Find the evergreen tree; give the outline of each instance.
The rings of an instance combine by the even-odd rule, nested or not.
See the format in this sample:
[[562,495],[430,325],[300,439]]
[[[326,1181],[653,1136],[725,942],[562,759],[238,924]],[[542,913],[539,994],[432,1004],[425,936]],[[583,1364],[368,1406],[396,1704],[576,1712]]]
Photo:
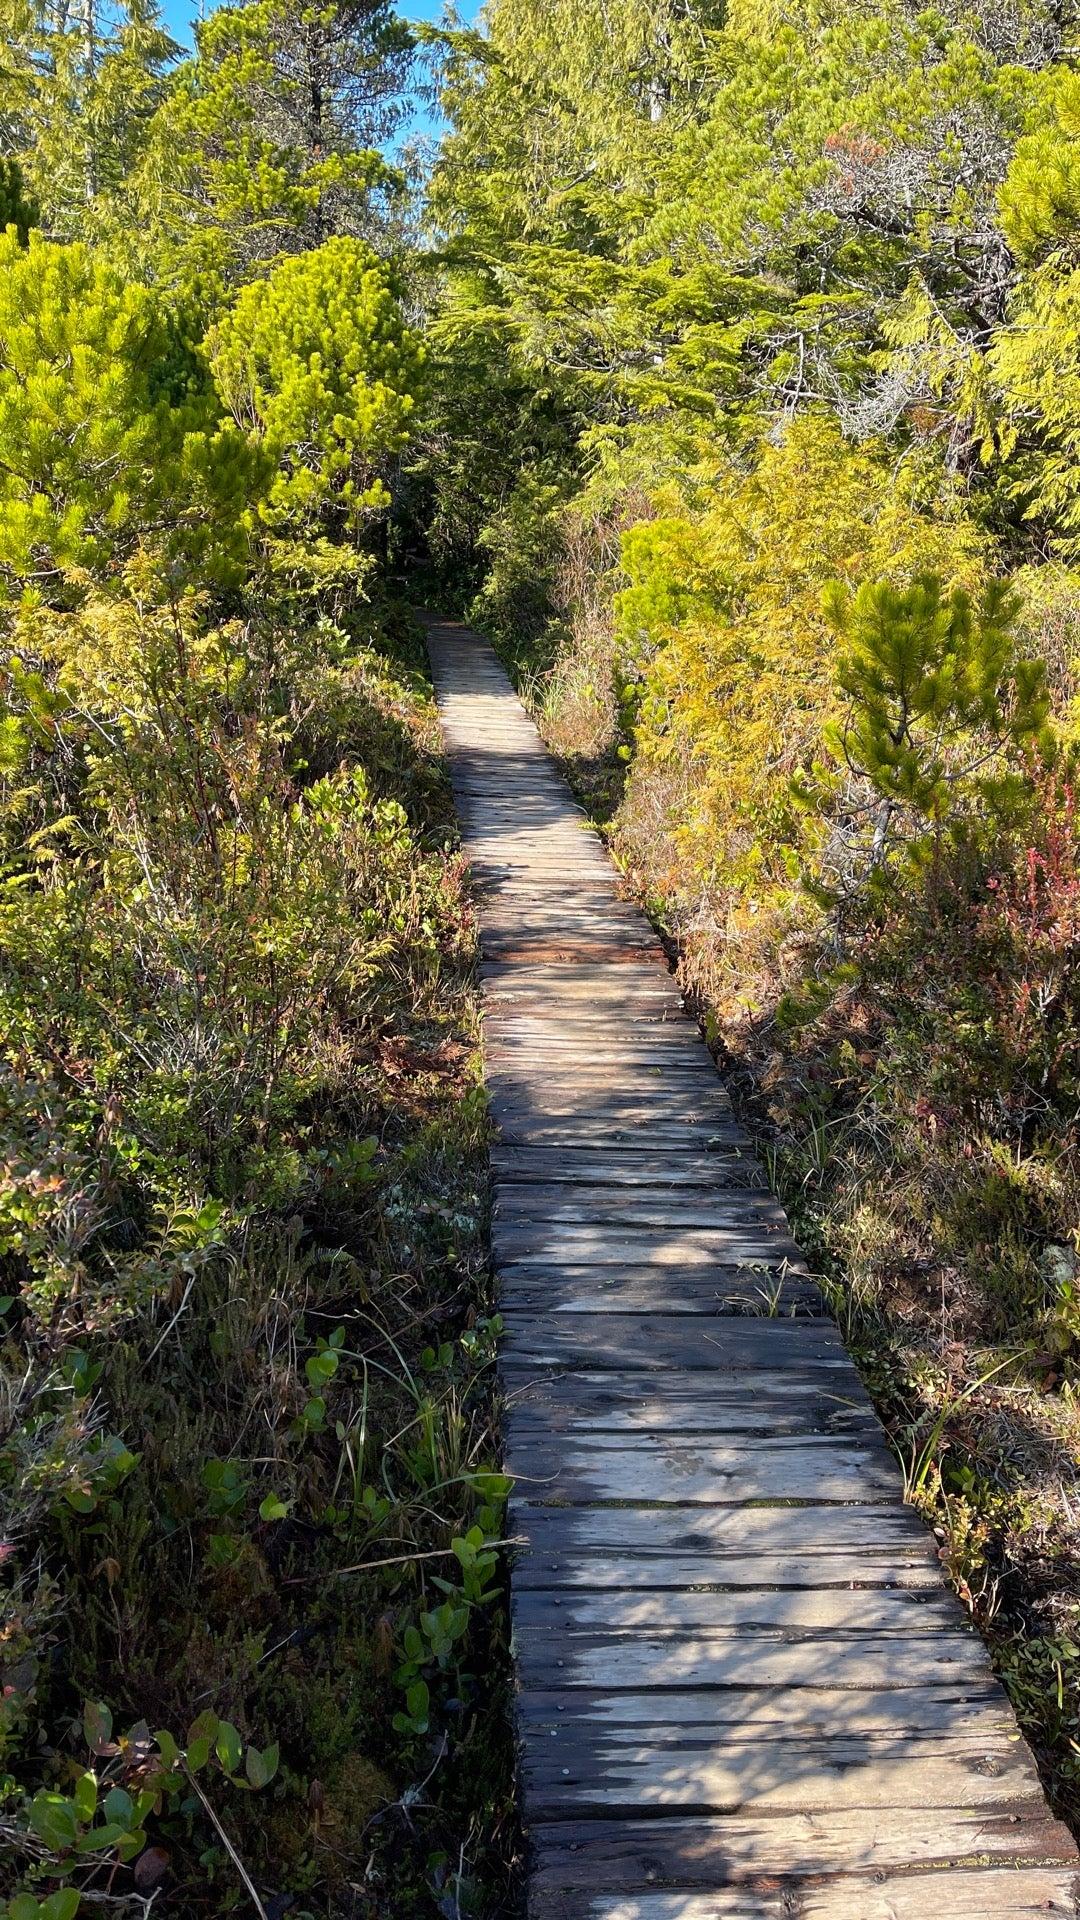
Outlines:
[[57,245],[32,232],[27,249],[12,227],[0,237],[0,602],[35,617],[39,609],[69,612],[94,594],[123,592],[125,569],[141,552],[147,559],[141,592],[165,599],[185,580],[234,577],[246,550],[245,519],[263,464],[234,427],[221,421],[219,405],[202,370],[153,293],[128,283],[83,247]]
[[377,149],[390,138],[404,110],[404,88],[411,60],[412,37],[385,0],[333,0],[299,9],[282,0],[253,0],[250,5],[221,7],[198,25],[196,57],[179,73],[173,98],[158,123],[156,148],[144,173],[150,229],[165,272],[205,275],[210,289],[246,279],[280,254],[308,251],[334,234],[377,239],[385,233],[390,209],[403,192],[403,179]]
[[22,243],[26,243],[30,228],[37,222],[38,212],[36,205],[27,197],[22,171],[15,160],[0,160],[0,230],[14,226]]
[[247,285],[208,338],[209,357],[223,400],[236,423],[264,446],[279,466],[263,509],[270,526],[290,530],[355,532],[364,515],[390,504],[383,476],[388,459],[405,446],[423,359],[419,343],[404,324],[393,285],[377,256],[365,243],[340,237],[312,252],[285,259],[266,277]]
[[846,798],[842,833],[849,858],[861,832],[865,836],[864,859],[872,872],[883,866],[897,839],[911,851],[921,848],[923,831],[962,830],[969,820],[989,817],[1002,829],[1031,799],[1023,758],[1039,743],[1049,748],[1046,726],[1049,704],[1042,663],[1017,656],[1014,629],[1021,604],[1002,581],[990,581],[977,607],[963,589],[946,594],[939,579],[926,574],[901,590],[886,581],[866,582],[855,592],[835,581],[825,593],[825,610],[841,641],[836,670],[838,684],[849,705],[845,720],[827,730],[826,741],[837,762],[869,790],[869,801]]
[[144,161],[154,121],[166,95],[169,69],[180,51],[163,26],[156,0],[109,0],[79,8],[51,7],[46,0],[0,0],[0,19],[6,56],[0,79],[0,140],[8,155],[19,162],[47,233],[54,237],[106,242],[123,251],[136,217],[126,202],[133,176]]

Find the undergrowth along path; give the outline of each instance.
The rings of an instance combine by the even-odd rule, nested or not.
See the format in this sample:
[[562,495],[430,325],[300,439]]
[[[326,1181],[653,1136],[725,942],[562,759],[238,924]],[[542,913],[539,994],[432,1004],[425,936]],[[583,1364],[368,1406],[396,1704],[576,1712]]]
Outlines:
[[480,905],[486,1081],[495,1128],[493,1248],[506,1330],[500,1359],[513,1534],[523,1541],[512,1575],[523,1810],[530,1846],[531,1920],[1007,1920],[1080,1911],[1077,1847],[1050,1816],[1034,1765],[980,1639],[942,1576],[930,1536],[903,1500],[902,1480],[862,1384],[822,1303],[647,922],[618,892],[615,874],[490,647],[463,626],[428,620],[428,643],[461,825]]

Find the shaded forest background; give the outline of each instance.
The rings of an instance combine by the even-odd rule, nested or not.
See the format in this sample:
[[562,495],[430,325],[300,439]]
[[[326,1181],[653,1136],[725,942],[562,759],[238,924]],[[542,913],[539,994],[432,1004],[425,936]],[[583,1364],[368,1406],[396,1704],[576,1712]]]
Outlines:
[[[950,1575],[986,1632],[1059,1809],[1080,1817],[1078,1082],[1080,499],[1080,26],[1069,6],[665,0],[489,0],[479,25],[414,31],[378,0],[221,7],[183,58],[146,0],[103,12],[0,0],[0,830],[0,1485],[3,1489],[0,1745],[6,1920],[65,1920],[90,1912],[355,1916],[510,1912],[516,1881],[493,1349],[500,1329],[484,1257],[484,1134],[470,916],[419,637],[408,606],[428,597],[490,633],[670,949],[871,1386]],[[437,151],[396,138],[422,95],[447,123]]]

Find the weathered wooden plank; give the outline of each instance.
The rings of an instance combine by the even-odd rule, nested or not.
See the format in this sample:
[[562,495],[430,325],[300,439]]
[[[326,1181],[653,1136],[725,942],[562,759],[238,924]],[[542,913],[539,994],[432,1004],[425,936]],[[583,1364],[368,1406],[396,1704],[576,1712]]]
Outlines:
[[662,1073],[640,1074],[619,1094],[613,1087],[611,1075],[586,1069],[580,1075],[544,1073],[530,1076],[493,1064],[486,1077],[490,1109],[498,1117],[522,1110],[554,1115],[578,1112],[596,1117],[622,1117],[628,1127],[634,1121],[650,1121],[669,1129],[695,1123],[705,1126],[705,1141],[714,1136],[719,1142],[724,1135],[708,1131],[713,1122],[730,1122],[730,1100],[719,1081],[701,1079],[694,1087],[677,1083]]
[[658,1585],[663,1562],[677,1553],[708,1555],[723,1582],[728,1560],[746,1557],[779,1569],[774,1584],[784,1584],[779,1572],[785,1556],[822,1552],[864,1557],[873,1550],[891,1555],[899,1568],[904,1560],[933,1553],[932,1541],[914,1513],[902,1504],[835,1505],[697,1506],[686,1510],[624,1507],[563,1507],[526,1504],[527,1491],[515,1496],[514,1534],[531,1550],[517,1560],[522,1578],[551,1586],[562,1568],[580,1568],[582,1583],[589,1584],[606,1561],[658,1564]]
[[877,1740],[896,1749],[906,1738],[943,1749],[976,1742],[995,1752],[1003,1742],[1024,1752],[1008,1697],[995,1680],[960,1681],[903,1688],[845,1688],[825,1686],[722,1686],[704,1693],[698,1688],[654,1688],[595,1693],[585,1688],[529,1688],[518,1696],[514,1714],[522,1737],[543,1753],[553,1752],[552,1741],[568,1741],[576,1751],[593,1740],[658,1741],[675,1745],[697,1741],[703,1727],[713,1729],[713,1740],[722,1754],[733,1745],[758,1745],[767,1756],[779,1741]]
[[553,1129],[557,1139],[565,1139],[568,1150],[580,1143],[595,1150],[622,1146],[632,1150],[678,1149],[681,1145],[698,1154],[726,1152],[745,1138],[721,1101],[705,1110],[697,1100],[680,1113],[673,1097],[668,1110],[661,1096],[649,1104],[642,1095],[619,1104],[593,1089],[583,1089],[577,1099],[563,1090],[519,1087],[507,1092],[489,1091],[489,1111],[506,1145],[551,1144],[532,1135]]
[[[508,1398],[505,1421],[520,1432],[594,1435],[612,1442],[641,1433],[677,1435],[754,1435],[774,1440],[784,1436],[829,1435],[868,1431],[880,1437],[881,1429],[854,1369],[842,1380],[834,1369],[817,1372],[810,1364],[800,1379],[786,1383],[780,1370],[710,1376],[705,1383],[696,1374],[665,1376],[659,1381],[615,1374],[533,1375]],[[928,1538],[917,1522],[912,1530]]]
[[504,1072],[569,1076],[576,1085],[602,1072],[609,1083],[618,1076],[629,1086],[640,1071],[674,1087],[686,1082],[710,1088],[716,1078],[716,1069],[706,1050],[696,1043],[677,1047],[655,1045],[631,1032],[620,1036],[598,1037],[594,1045],[580,1040],[572,1043],[548,1045],[540,1042],[493,1043],[486,1033],[482,1042],[485,1064],[493,1073]]
[[904,1637],[897,1633],[852,1637],[842,1634],[710,1636],[703,1633],[659,1634],[637,1631],[568,1637],[555,1646],[549,1633],[523,1629],[515,1635],[515,1655],[521,1680],[526,1687],[558,1684],[573,1688],[642,1690],[645,1686],[699,1688],[762,1685],[897,1688],[924,1686],[933,1678],[975,1680],[985,1671],[986,1650],[973,1634],[959,1631]]
[[492,1224],[492,1245],[496,1266],[514,1265],[637,1266],[641,1269],[721,1265],[802,1270],[803,1263],[799,1247],[779,1224],[749,1222],[744,1226],[681,1229],[618,1224],[590,1226],[541,1221],[525,1224],[496,1218]]
[[688,1154],[724,1156],[741,1150],[746,1137],[736,1121],[721,1109],[709,1118],[666,1121],[657,1114],[596,1112],[586,1108],[536,1109],[522,1096],[513,1102],[503,1101],[498,1116],[492,1103],[492,1118],[497,1122],[499,1142],[505,1147],[553,1147],[557,1141],[569,1153],[580,1152],[632,1154],[676,1153],[685,1150]]
[[[482,993],[485,1020],[501,1020],[517,1014],[526,1020],[540,1020],[557,1008],[553,1033],[571,1033],[579,1029],[597,1040],[607,1021],[635,1021],[646,1028],[676,1029],[685,1019],[682,1004],[667,985],[642,985],[637,973],[657,973],[657,968],[626,968],[623,964],[587,966],[583,962],[575,970],[578,976],[573,987],[560,981],[535,981],[532,965],[500,967],[500,986],[492,979],[486,979]],[[624,984],[616,976],[629,974]]]
[[516,1147],[498,1139],[491,1147],[490,1161],[500,1195],[508,1194],[523,1186],[592,1186],[601,1182],[609,1189],[623,1187],[676,1191],[687,1188],[713,1191],[764,1185],[763,1170],[751,1152],[735,1147],[709,1154],[651,1151],[647,1158],[637,1151]]
[[[605,977],[572,1001],[566,1018],[550,1029],[553,1038],[601,1041],[610,1034],[621,1042],[629,1028],[646,1042],[664,1041],[665,1036],[682,1034],[685,1030],[668,1000],[658,994],[639,998],[621,994]],[[525,995],[501,998],[485,992],[483,1003],[485,1029],[512,1032],[511,1019],[519,1016],[538,1023],[536,992],[531,987]],[[686,1024],[685,1036],[693,1047],[704,1046],[696,1036],[697,1029]]]
[[[652,1314],[656,1306],[656,1279],[649,1267],[505,1265],[499,1269],[499,1295],[502,1308],[521,1310],[545,1306],[554,1313],[609,1312]],[[710,1265],[698,1268],[673,1267],[664,1287],[664,1305],[669,1313],[716,1317],[735,1313],[764,1314],[821,1314],[824,1310],[820,1292],[811,1278],[787,1269]]]
[[505,1222],[538,1221],[576,1225],[605,1224],[703,1229],[715,1227],[743,1226],[750,1222],[787,1226],[785,1213],[768,1188],[743,1186],[737,1189],[705,1193],[695,1189],[668,1196],[649,1191],[613,1190],[600,1180],[592,1188],[580,1187],[569,1195],[561,1185],[499,1183],[495,1205],[496,1217]]
[[655,1011],[646,1006],[640,1010],[622,1005],[611,1013],[612,1030],[598,1032],[595,1008],[575,1019],[544,1020],[539,1014],[493,1008],[484,1013],[484,1035],[489,1047],[539,1047],[547,1051],[581,1049],[583,1038],[593,1045],[607,1040],[620,1051],[627,1044],[661,1050],[664,1060],[672,1061],[685,1052],[696,1058],[711,1058],[697,1030],[685,1018],[677,1020],[662,1002]]
[[[576,882],[546,889],[531,876],[524,876],[519,883],[473,887],[477,915],[483,925],[514,928],[533,924],[558,937],[571,930],[590,933],[609,928],[633,934],[635,940],[653,941],[653,931],[622,903],[604,898],[602,892]],[[689,1040],[695,1032],[686,1022],[686,1036]]]
[[1037,1794],[1038,1784],[1031,1756],[1022,1743],[1003,1734],[921,1738],[906,1728],[894,1735],[835,1735],[772,1741],[732,1737],[719,1747],[715,1727],[702,1702],[700,1721],[670,1730],[666,1739],[637,1728],[554,1728],[547,1740],[531,1739],[523,1755],[523,1778],[535,1818],[573,1818],[577,1807],[592,1807],[617,1816],[646,1808],[739,1813],[801,1813],[814,1810],[957,1807],[1008,1808]]
[[611,1149],[647,1153],[660,1148],[677,1149],[684,1144],[690,1152],[725,1152],[738,1145],[744,1137],[737,1125],[719,1113],[711,1122],[691,1121],[665,1123],[646,1115],[599,1114],[575,1109],[557,1112],[530,1110],[528,1103],[521,1101],[512,1106],[504,1104],[498,1114],[492,1106],[492,1117],[498,1121],[500,1140],[511,1146],[552,1146],[558,1141],[569,1151],[581,1148],[596,1151]]
[[492,930],[480,924],[480,948],[485,957],[502,960],[508,963],[531,960],[542,954],[583,962],[597,957],[620,958],[629,966],[649,958],[654,950],[649,943],[630,933],[620,937],[604,932],[598,935],[593,929],[563,930],[556,934],[546,930],[509,925],[503,930]]
[[856,1640],[872,1634],[911,1634],[973,1631],[955,1596],[943,1588],[774,1588],[764,1585],[757,1588],[643,1591],[529,1589],[514,1596],[515,1630],[545,1630],[560,1637],[582,1634],[647,1632],[668,1635],[690,1631],[721,1635],[802,1632],[843,1633]]
[[[527,875],[534,883],[531,894],[507,887],[478,886],[475,891],[478,903],[484,915],[504,909],[507,919],[524,916],[556,921],[562,912],[568,919],[573,915],[598,921],[615,921],[632,929],[662,953],[654,931],[630,904],[596,888],[586,868],[562,880],[561,885],[546,883],[531,872]],[[553,964],[569,965],[556,956],[537,955],[526,963],[530,966]],[[618,956],[614,954],[595,963],[604,966],[618,965]],[[659,973],[660,962],[658,958],[654,963]]]
[[[709,1050],[691,1027],[678,1027],[668,1016],[639,1016],[632,1007],[612,1001],[610,1006],[592,1011],[592,1032],[583,1020],[578,1034],[571,1025],[545,1033],[490,1016],[484,1017],[484,1049],[493,1059],[507,1052],[552,1060],[577,1051],[581,1065],[588,1066],[596,1048],[617,1062],[619,1083],[630,1083],[635,1057],[655,1056],[655,1064],[669,1072],[692,1064],[717,1080],[717,1067]],[[582,1053],[582,1038],[587,1044]]]
[[[656,1596],[672,1590],[761,1587],[871,1589],[878,1587],[911,1587],[942,1591],[941,1569],[935,1557],[881,1549],[880,1545],[864,1548],[861,1553],[808,1550],[800,1556],[770,1551],[755,1554],[697,1555],[673,1549],[662,1555],[641,1550],[635,1553],[625,1544],[605,1558],[588,1551],[587,1543],[580,1546],[572,1529],[565,1531],[561,1543],[562,1558],[553,1560],[549,1553],[517,1547],[513,1557],[515,1587],[521,1592],[532,1589],[643,1592]],[[519,1503],[515,1507],[514,1538],[526,1535],[526,1519],[535,1509]],[[596,1509],[571,1509],[591,1515]]]
[[444,735],[451,750],[452,772],[457,775],[503,773],[503,761],[510,761],[504,771],[509,779],[531,777],[535,772],[554,785],[566,790],[533,724],[512,711],[511,702],[493,700],[488,704],[474,693],[456,708],[451,700],[443,708]]
[[547,1896],[537,1887],[530,1903],[530,1920],[1037,1920],[1074,1920],[1080,1908],[1080,1882],[1072,1869],[1016,1866],[901,1873],[843,1874],[812,1881],[787,1881],[769,1888],[738,1887],[712,1890],[706,1894],[649,1890],[626,1894],[611,1894],[598,1885]]
[[732,1318],[707,1331],[658,1311],[646,1325],[636,1316],[559,1316],[510,1312],[505,1315],[504,1361],[509,1369],[543,1366],[655,1371],[675,1368],[701,1372],[801,1365],[801,1347],[809,1364],[820,1366],[831,1361],[847,1376],[850,1366],[835,1328],[827,1322],[780,1319]]
[[532,1049],[499,1049],[492,1053],[484,1047],[485,1071],[492,1088],[511,1087],[554,1089],[566,1086],[582,1093],[591,1086],[608,1091],[615,1083],[624,1063],[627,1076],[625,1084],[649,1092],[668,1092],[713,1100],[718,1094],[723,1107],[728,1102],[710,1061],[690,1055],[676,1063],[668,1064],[647,1049],[627,1048],[628,1058],[623,1062],[621,1051],[599,1046],[583,1061],[571,1049],[546,1053]]
[[565,1014],[541,1014],[533,997],[501,1000],[484,997],[484,1024],[486,1033],[504,1043],[531,1043],[570,1046],[579,1045],[583,1036],[594,1042],[608,1041],[619,1046],[629,1040],[711,1056],[698,1029],[667,1000],[658,996],[637,1001],[626,999],[604,981],[590,995],[572,1003]]
[[583,912],[495,910],[480,902],[478,914],[482,949],[512,943],[517,946],[551,943],[554,948],[563,947],[577,940],[611,951],[621,950],[634,956],[654,945],[653,936],[629,919],[624,921],[611,914],[601,916]]
[[[537,1119],[584,1118],[613,1122],[629,1133],[644,1125],[654,1128],[656,1150],[671,1147],[673,1133],[677,1144],[697,1153],[721,1153],[746,1141],[734,1120],[724,1091],[704,1081],[681,1085],[643,1071],[620,1103],[612,1094],[612,1077],[599,1066],[577,1079],[569,1073],[499,1067],[492,1070],[487,1089],[489,1110],[500,1125],[532,1113]],[[698,1139],[686,1129],[699,1129]]]
[[668,1885],[690,1890],[768,1882],[773,1876],[804,1879],[841,1870],[873,1873],[915,1867],[948,1871],[990,1863],[1073,1864],[1075,1856],[1067,1831],[1036,1806],[1023,1806],[1020,1819],[1005,1811],[987,1813],[969,1808],[912,1809],[899,1821],[886,1810],[841,1810],[777,1816],[742,1816],[724,1819],[557,1822],[537,1827],[533,1834],[537,1895],[584,1888],[605,1893],[646,1892]]
[[530,958],[509,962],[480,962],[482,1004],[485,1009],[510,1010],[535,1007],[544,997],[572,1017],[611,1010],[611,1017],[629,1017],[637,1011],[673,1019],[681,1007],[664,960],[655,958],[628,966],[618,955],[602,959],[567,961],[549,965]]
[[507,1469],[518,1481],[517,1496],[566,1502],[630,1502],[677,1505],[739,1503],[762,1500],[851,1501],[872,1502],[900,1497],[900,1480],[895,1461],[882,1441],[861,1436],[830,1440],[809,1436],[775,1442],[751,1440],[725,1446],[697,1438],[634,1436],[638,1444],[614,1445],[558,1434],[545,1441],[531,1431],[519,1438],[511,1425],[507,1449]]
[[580,1059],[598,1046],[617,1056],[621,1066],[625,1049],[641,1058],[654,1058],[658,1065],[675,1067],[687,1059],[717,1069],[695,1030],[679,1025],[664,1012],[653,1015],[616,1007],[592,1011],[576,1025],[570,1023],[546,1030],[538,1019],[527,1024],[489,1012],[482,1023],[485,1056],[494,1059],[507,1055],[559,1058],[567,1054]]
[[672,1019],[688,1018],[664,960],[629,969],[616,962],[572,963],[517,963],[513,967],[481,962],[480,971],[484,1006],[501,1008],[546,1006],[549,1012],[556,1008],[560,1017],[573,1018],[602,1000],[630,1009],[662,1011]]
[[639,966],[657,966],[663,959],[663,947],[619,947],[616,942],[607,945],[578,933],[563,936],[547,934],[533,939],[504,934],[496,952],[485,954],[481,947],[482,956],[506,966],[532,966],[536,960],[558,960],[574,966],[589,966],[595,962],[604,966],[624,966],[628,972]]
[[758,1686],[712,1688],[707,1693],[679,1687],[607,1692],[548,1687],[525,1690],[516,1698],[515,1715],[524,1735],[541,1743],[565,1737],[577,1741],[606,1735],[674,1740],[706,1723],[714,1728],[717,1745],[724,1750],[734,1742],[760,1743],[768,1751],[778,1735],[803,1740],[878,1736],[895,1746],[907,1734],[920,1741],[1020,1741],[1011,1707],[1001,1685],[987,1676],[980,1680],[941,1682],[898,1689]]
[[531,860],[522,858],[515,865],[505,864],[497,871],[473,864],[471,870],[474,895],[480,899],[494,898],[514,903],[521,901],[547,911],[572,907],[604,914],[618,913],[646,926],[634,904],[615,895],[601,865],[588,865],[577,860],[562,863],[562,871],[557,873],[555,866],[539,866]]
[[476,894],[497,890],[512,896],[529,886],[543,896],[564,897],[569,893],[592,901],[602,889],[605,898],[610,898],[610,882],[601,852],[580,836],[563,835],[557,842],[549,833],[540,847],[488,842],[486,854],[474,851],[470,861],[470,874]]

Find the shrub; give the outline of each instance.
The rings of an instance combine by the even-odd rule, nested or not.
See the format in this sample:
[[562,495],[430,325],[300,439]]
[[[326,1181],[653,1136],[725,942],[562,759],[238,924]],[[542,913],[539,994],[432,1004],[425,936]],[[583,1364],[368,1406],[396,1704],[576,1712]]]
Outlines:
[[10,602],[22,596],[62,608],[79,604],[89,591],[116,590],[125,565],[142,546],[152,546],[158,571],[158,597],[167,593],[171,576],[236,581],[248,547],[243,517],[258,483],[260,463],[236,429],[220,421],[218,403],[193,354],[150,290],[130,284],[81,246],[59,246],[32,232],[25,248],[11,227],[0,238],[0,592]]
[[1003,582],[990,581],[977,608],[963,590],[945,594],[934,576],[923,576],[906,589],[895,590],[889,582],[865,583],[854,592],[838,581],[825,590],[825,611],[841,643],[835,667],[838,686],[848,705],[844,717],[825,731],[825,743],[839,772],[832,777],[819,765],[815,784],[795,782],[795,794],[820,809],[830,827],[825,857],[835,898],[881,875],[898,844],[910,859],[927,859],[944,836],[999,835],[1031,815],[1033,761],[1039,752],[1048,759],[1053,752],[1045,669],[1039,661],[1018,657],[1012,633],[1020,603]]
[[387,270],[367,245],[340,237],[311,252],[285,259],[264,278],[244,286],[227,315],[211,330],[208,346],[215,379],[233,420],[265,446],[279,466],[265,509],[270,525],[283,530],[356,530],[365,514],[389,504],[384,475],[388,460],[406,444],[424,359],[419,342],[405,325]]

